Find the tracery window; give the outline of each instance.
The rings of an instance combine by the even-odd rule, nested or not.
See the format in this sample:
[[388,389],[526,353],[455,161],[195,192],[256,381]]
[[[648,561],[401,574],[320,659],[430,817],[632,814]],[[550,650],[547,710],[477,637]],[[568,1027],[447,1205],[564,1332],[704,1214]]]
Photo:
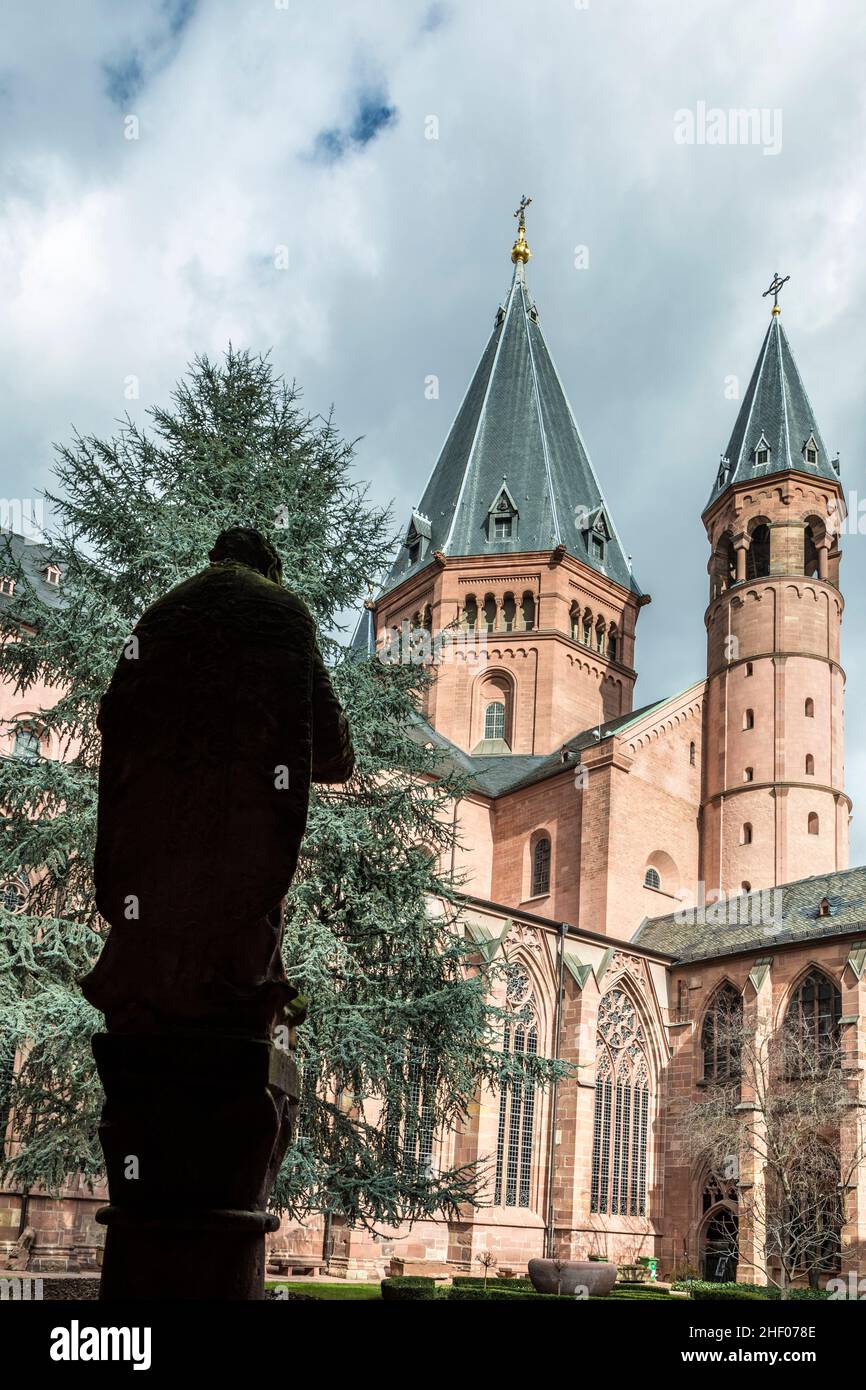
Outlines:
[[787,1010],[785,1024],[794,1036],[813,1046],[819,1052],[826,1052],[828,1060],[834,1056],[840,1030],[841,1010],[841,993],[832,980],[822,972],[816,969],[809,972],[795,991]]
[[591,1188],[591,1211],[614,1215],[645,1216],[646,1210],[650,1085],[643,1030],[633,1003],[623,990],[614,988],[602,997],[599,1007],[596,1044],[597,1058]]
[[727,981],[715,993],[704,1016],[701,1039],[703,1058],[703,1075],[706,1080],[720,1081],[736,1078],[740,1070],[740,1034],[742,1015],[742,998],[739,991]]
[[[529,1208],[530,1204],[535,1114],[535,1087],[531,1080],[514,1079],[501,1086],[494,1189],[494,1204],[502,1206]],[[528,973],[522,965],[513,962],[508,968],[506,1003],[509,1013],[503,1032],[503,1052],[518,1055],[535,1055],[538,1050],[538,1029],[534,997]]]

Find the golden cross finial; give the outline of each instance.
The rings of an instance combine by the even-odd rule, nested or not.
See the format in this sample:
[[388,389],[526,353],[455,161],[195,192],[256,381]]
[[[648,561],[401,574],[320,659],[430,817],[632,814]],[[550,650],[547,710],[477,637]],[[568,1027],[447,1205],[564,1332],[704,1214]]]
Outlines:
[[533,201],[531,197],[523,195],[518,208],[514,211],[514,215],[518,220],[518,235],[513,247],[511,255],[512,260],[515,264],[519,261],[525,264],[532,254],[526,241],[525,232],[525,210]]
[[771,311],[772,315],[777,316],[782,312],[778,302],[778,295],[783,286],[790,278],[790,276],[780,277],[776,271],[769,287],[762,295],[763,298],[772,293],[774,296],[774,303]]

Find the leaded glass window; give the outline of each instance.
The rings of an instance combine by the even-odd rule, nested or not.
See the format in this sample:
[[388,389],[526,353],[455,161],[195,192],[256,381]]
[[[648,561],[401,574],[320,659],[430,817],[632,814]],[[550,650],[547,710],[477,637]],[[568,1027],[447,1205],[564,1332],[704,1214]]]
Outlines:
[[615,1215],[645,1216],[647,1211],[647,1160],[650,1112],[650,1084],[643,1030],[632,1001],[622,989],[613,989],[604,995],[599,1004],[593,1148],[592,1152],[591,1207],[592,1212]]
[[550,889],[551,841],[547,836],[543,836],[534,843],[532,854],[532,896],[537,896],[549,893]]
[[[535,1119],[535,1087],[531,1080],[515,1079],[502,1084],[500,1096],[494,1188],[495,1205],[529,1208],[531,1204],[531,1188]],[[503,1052],[532,1057],[538,1050],[538,1035],[535,1008],[529,976],[523,966],[515,963],[509,967],[506,991],[506,1005],[510,1013],[503,1030]]]

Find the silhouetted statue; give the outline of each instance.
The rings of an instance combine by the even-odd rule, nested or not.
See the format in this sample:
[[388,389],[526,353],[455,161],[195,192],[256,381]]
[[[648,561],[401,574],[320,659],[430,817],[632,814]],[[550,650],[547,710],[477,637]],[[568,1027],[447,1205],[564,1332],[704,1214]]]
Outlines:
[[116,667],[97,719],[102,738],[95,872],[96,906],[112,927],[101,956],[82,986],[87,999],[105,1015],[109,1032],[145,1032],[197,1027],[266,1038],[275,1022],[290,1017],[296,992],[286,979],[281,960],[282,902],[295,870],[307,816],[311,780],[329,783],[347,780],[354,764],[349,730],[318,650],[313,622],[302,600],[281,586],[281,564],[273,547],[255,530],[236,527],[222,533],[210,553],[210,567],[176,587],[144,612]]

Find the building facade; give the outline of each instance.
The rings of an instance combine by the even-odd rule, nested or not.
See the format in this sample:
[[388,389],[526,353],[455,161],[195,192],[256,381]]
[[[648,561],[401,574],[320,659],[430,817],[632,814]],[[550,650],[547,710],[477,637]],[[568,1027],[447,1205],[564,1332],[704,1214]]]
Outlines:
[[[843,1042],[853,1115],[863,1106],[866,870],[848,868],[849,799],[844,792],[841,533],[844,503],[837,463],[827,452],[775,305],[703,515],[708,558],[706,670],[689,688],[634,709],[638,618],[650,597],[640,589],[546,343],[525,272],[530,253],[521,212],[510,288],[443,448],[413,511],[389,579],[364,610],[354,645],[372,659],[432,659],[436,671],[419,734],[465,775],[467,791],[455,808],[461,843],[452,866],[466,886],[465,927],[482,960],[507,959],[505,1048],[561,1056],[575,1067],[555,1091],[514,1088],[478,1095],[467,1131],[447,1137],[431,1161],[484,1159],[490,1168],[486,1205],[461,1217],[378,1233],[286,1223],[270,1240],[275,1267],[327,1263],[333,1273],[373,1278],[394,1258],[464,1269],[489,1250],[502,1267],[523,1268],[532,1256],[658,1258],[663,1274],[682,1268],[764,1281],[758,1234],[740,1219],[737,1181],[724,1186],[688,1158],[681,1120],[713,1070],[707,1019],[729,997],[769,1035],[796,1009],[817,1009]],[[45,1209],[67,1213],[68,1239],[54,1222],[32,1266],[91,1258],[92,1208],[80,1193]],[[854,1181],[845,1195],[840,1264],[859,1270],[866,1236],[866,1192]],[[4,714],[28,723],[7,691]],[[19,1199],[0,1195],[14,1225]]]

